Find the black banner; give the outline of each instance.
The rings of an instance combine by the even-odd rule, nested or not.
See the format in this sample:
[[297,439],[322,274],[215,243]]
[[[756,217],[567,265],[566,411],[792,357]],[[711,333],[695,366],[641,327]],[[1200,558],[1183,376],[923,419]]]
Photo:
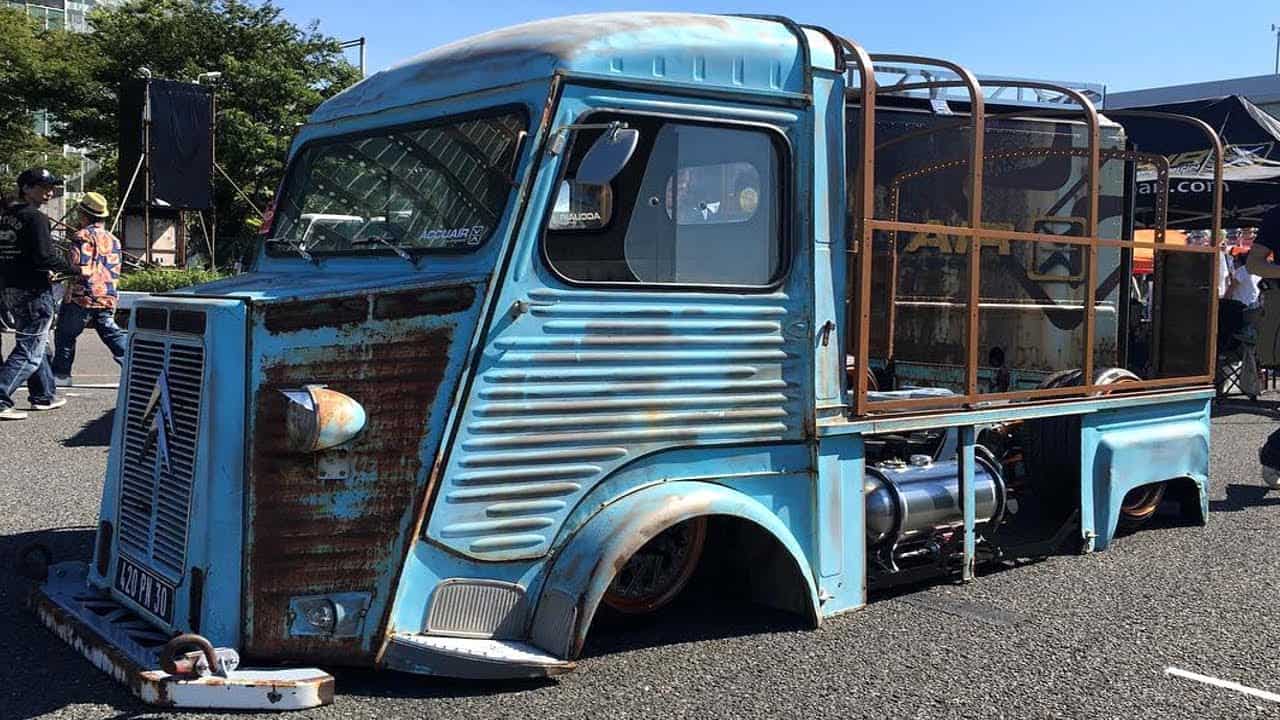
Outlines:
[[[145,100],[149,94],[151,116],[149,141],[150,195],[153,207],[186,210],[203,210],[212,207],[213,137],[213,97],[210,89],[196,84],[164,80],[135,80],[127,84],[121,91],[120,146],[118,171],[121,197],[125,193],[141,159],[144,139]],[[126,204],[130,208],[140,209],[146,204],[148,171],[144,164]]]
[[[1223,227],[1256,226],[1265,210],[1280,202],[1280,122],[1242,96],[1217,98],[1128,109],[1185,115],[1202,120],[1218,133],[1224,146]],[[1213,172],[1211,143],[1200,129],[1189,124],[1160,118],[1130,117],[1118,113],[1114,118],[1124,126],[1128,137],[1139,151],[1163,155],[1169,162],[1169,226],[1184,229],[1205,229],[1211,227]],[[1153,219],[1154,200],[1160,186],[1150,171],[1139,175],[1137,186],[1136,215],[1139,225],[1150,224]]]

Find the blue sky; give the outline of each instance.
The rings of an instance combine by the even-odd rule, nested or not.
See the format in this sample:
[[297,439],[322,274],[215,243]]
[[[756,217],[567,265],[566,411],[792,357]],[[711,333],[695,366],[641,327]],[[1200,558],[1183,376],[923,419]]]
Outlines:
[[1220,0],[1212,3],[1187,0],[1008,0],[999,3],[992,0],[703,0],[678,2],[670,0],[497,0],[438,2],[379,0],[276,0],[292,21],[302,24],[319,19],[321,31],[343,39],[365,36],[369,43],[368,66],[370,73],[437,45],[484,31],[529,20],[583,12],[629,10],[671,10],[722,13],[733,12],[784,13],[800,21],[825,25],[862,43],[873,52],[908,52],[948,57],[981,74],[1104,83],[1113,91],[1271,73],[1275,60],[1275,36],[1270,23],[1280,24],[1280,4],[1272,0]]

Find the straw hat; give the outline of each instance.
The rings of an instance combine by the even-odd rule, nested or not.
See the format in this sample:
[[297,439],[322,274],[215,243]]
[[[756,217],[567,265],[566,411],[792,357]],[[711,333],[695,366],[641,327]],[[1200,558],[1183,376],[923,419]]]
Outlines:
[[109,216],[108,206],[105,197],[98,193],[94,192],[87,192],[78,204],[80,211],[90,216],[97,218],[105,218]]

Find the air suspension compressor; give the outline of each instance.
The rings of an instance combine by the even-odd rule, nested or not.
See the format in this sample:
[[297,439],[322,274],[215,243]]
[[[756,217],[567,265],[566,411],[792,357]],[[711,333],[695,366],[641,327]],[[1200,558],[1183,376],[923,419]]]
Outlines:
[[[928,455],[917,454],[906,460],[894,458],[867,465],[864,483],[866,514],[867,546],[874,565],[881,574],[898,573],[910,567],[944,568],[961,553],[963,518],[960,496],[960,467],[957,459],[936,460]],[[981,446],[975,452],[974,478],[976,530],[994,529],[999,526],[1006,510],[1006,488],[998,464]]]

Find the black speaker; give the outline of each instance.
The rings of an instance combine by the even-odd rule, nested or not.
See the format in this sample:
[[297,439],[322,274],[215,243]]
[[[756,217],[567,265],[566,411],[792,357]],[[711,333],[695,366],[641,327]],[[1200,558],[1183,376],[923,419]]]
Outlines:
[[[212,207],[213,137],[213,97],[211,89],[197,84],[166,80],[140,79],[128,82],[120,92],[120,130],[118,164],[119,195],[123,198],[137,170],[137,178],[125,203],[127,208],[142,209],[146,203],[149,182],[152,207],[185,210],[204,210]],[[149,160],[139,171],[147,128],[146,116],[148,101],[150,105]]]

